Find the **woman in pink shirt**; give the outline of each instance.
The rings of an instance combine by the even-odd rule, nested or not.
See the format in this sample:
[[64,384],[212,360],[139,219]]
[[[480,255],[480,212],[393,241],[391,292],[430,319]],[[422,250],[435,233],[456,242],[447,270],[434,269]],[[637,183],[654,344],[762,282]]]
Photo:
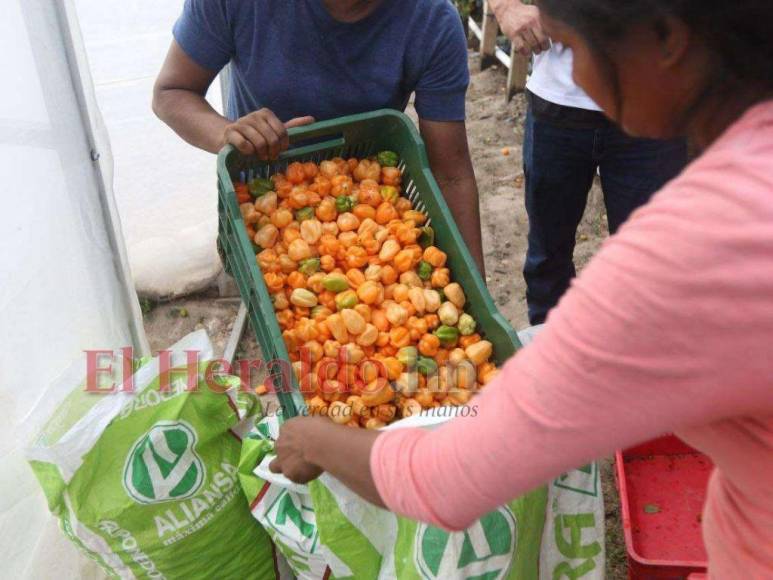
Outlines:
[[506,364],[502,372],[474,401],[478,416],[455,420],[434,431],[402,429],[378,433],[341,428],[322,418],[293,419],[283,426],[272,468],[301,483],[328,471],[370,501],[401,514],[450,529],[462,529],[487,512],[571,468],[672,430],[711,457],[715,464],[704,509],[703,528],[712,579],[773,578],[773,3],[768,0],[541,0],[542,21],[551,38],[574,49],[574,79],[616,121],[633,135],[658,138],[687,134],[699,157],[610,238],[549,317],[544,331]]

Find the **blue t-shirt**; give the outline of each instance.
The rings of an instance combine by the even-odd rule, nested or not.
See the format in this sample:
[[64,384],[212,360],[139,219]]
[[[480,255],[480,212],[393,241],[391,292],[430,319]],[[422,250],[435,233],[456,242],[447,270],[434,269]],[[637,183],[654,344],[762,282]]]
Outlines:
[[449,0],[383,0],[371,14],[356,23],[343,23],[332,18],[321,0],[186,0],[182,14],[174,28],[174,37],[185,53],[201,66],[217,72],[231,61],[232,81],[226,109],[232,120],[264,107],[271,109],[283,121],[309,114],[320,120],[384,108],[404,110],[411,94],[415,92],[415,106],[420,118],[433,121],[461,121],[465,115],[465,96],[469,78],[466,43],[459,15]]

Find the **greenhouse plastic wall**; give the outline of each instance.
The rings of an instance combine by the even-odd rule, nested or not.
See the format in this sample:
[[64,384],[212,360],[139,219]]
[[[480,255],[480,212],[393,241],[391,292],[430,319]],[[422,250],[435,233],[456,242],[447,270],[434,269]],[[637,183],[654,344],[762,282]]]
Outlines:
[[115,349],[133,344],[139,354],[147,350],[136,294],[132,287],[117,214],[110,187],[113,165],[105,131],[99,117],[71,0],[4,0],[0,29],[0,68],[4,81],[0,96],[0,309],[0,489],[0,578],[82,578],[99,577],[92,564],[81,558],[57,528],[24,456],[24,447],[57,401],[54,385],[77,385],[85,373],[83,349]]
[[[160,2],[156,0],[74,0],[94,82],[97,99],[110,137],[115,160],[115,194],[121,216],[129,259],[138,292],[156,299],[193,292],[211,285],[222,269],[216,250],[217,217],[216,156],[190,146],[154,115],[151,104],[153,85],[172,40],[172,26],[182,10],[183,0]],[[221,101],[218,83],[214,83],[207,98],[218,111]]]

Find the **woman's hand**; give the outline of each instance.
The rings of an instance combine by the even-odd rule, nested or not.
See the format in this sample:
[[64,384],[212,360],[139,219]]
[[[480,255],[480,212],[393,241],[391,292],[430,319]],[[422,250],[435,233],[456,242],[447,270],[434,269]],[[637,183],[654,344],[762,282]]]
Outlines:
[[289,147],[289,140],[287,129],[312,123],[316,120],[310,116],[295,118],[283,124],[270,109],[264,108],[249,114],[226,126],[223,135],[223,144],[230,144],[246,155],[255,155],[262,160],[275,159],[283,151]]
[[370,472],[370,453],[380,432],[337,425],[327,418],[321,417],[296,417],[283,424],[275,447],[277,458],[268,466],[273,473],[281,473],[294,482],[304,484],[319,477],[323,472],[327,472],[366,500],[379,507],[384,507]]
[[280,434],[275,446],[276,458],[271,463],[269,467],[272,472],[284,474],[287,478],[296,483],[304,484],[319,477],[323,471],[319,466],[308,459],[311,454],[310,444],[319,438],[319,431],[326,426],[320,422],[330,423],[326,419],[310,417],[296,417],[283,424],[280,430]]

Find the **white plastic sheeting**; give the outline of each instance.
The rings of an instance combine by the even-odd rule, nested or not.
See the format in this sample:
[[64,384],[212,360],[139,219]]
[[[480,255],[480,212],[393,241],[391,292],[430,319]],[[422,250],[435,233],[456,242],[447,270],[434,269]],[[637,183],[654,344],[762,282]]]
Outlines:
[[109,146],[98,113],[71,0],[3,0],[0,22],[0,73],[4,81],[0,96],[0,364],[0,578],[90,578],[96,574],[92,564],[82,559],[54,524],[35,479],[22,454],[35,426],[45,418],[41,410],[53,406],[50,387],[70,375],[78,381],[86,371],[80,360],[84,349],[113,349],[132,344],[141,352],[147,348],[136,296],[131,286],[123,242],[111,190],[112,164]]
[[[215,243],[217,230],[216,167],[215,156],[195,149],[184,142],[152,114],[151,101],[153,84],[172,39],[171,29],[182,8],[183,0],[159,2],[155,0],[75,0],[96,87],[96,94],[109,132],[115,159],[115,190],[125,233],[130,262],[138,292],[156,297],[184,294],[208,286],[221,270]],[[210,93],[210,101],[219,109],[221,100],[217,82]]]

